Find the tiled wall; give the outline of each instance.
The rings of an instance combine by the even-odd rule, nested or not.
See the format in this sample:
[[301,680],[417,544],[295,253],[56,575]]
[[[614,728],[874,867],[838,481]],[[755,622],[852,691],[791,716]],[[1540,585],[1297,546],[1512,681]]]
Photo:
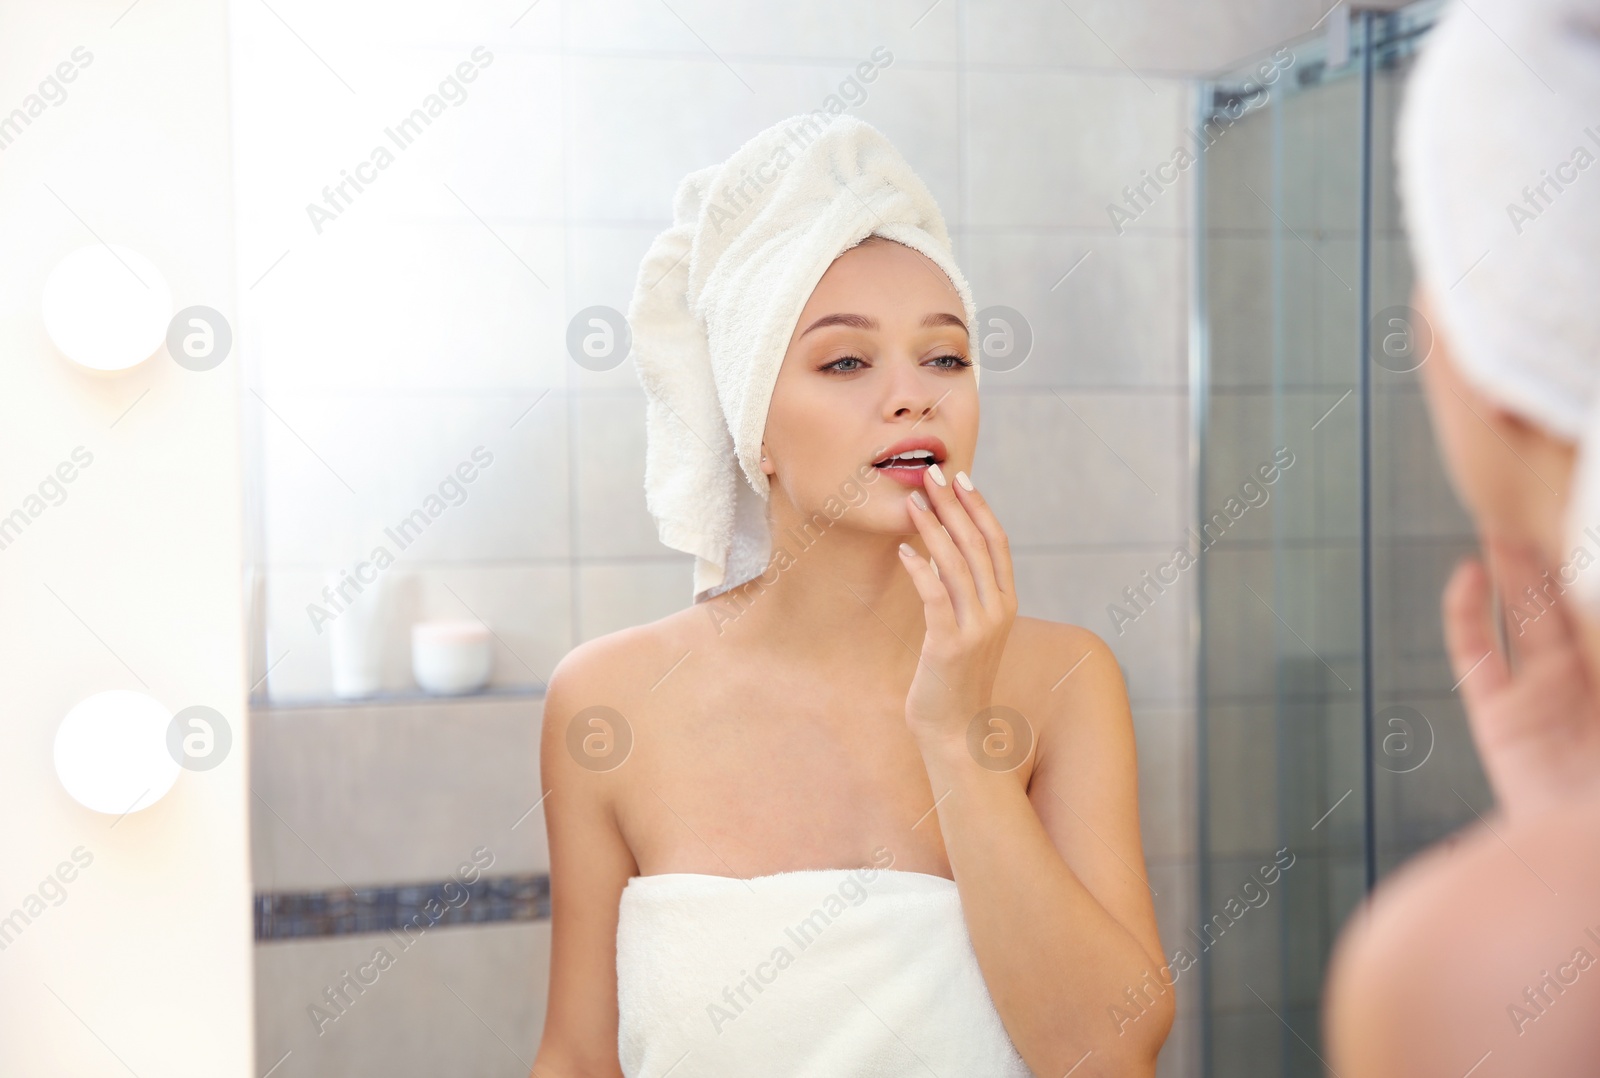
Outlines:
[[[1127,674],[1138,729],[1146,854],[1169,950],[1193,918],[1194,697],[1189,579],[1119,635],[1106,609],[1177,546],[1191,517],[1187,380],[1190,188],[1182,181],[1119,235],[1106,208],[1178,146],[1191,109],[1188,79],[1307,30],[1324,12],[1322,0],[1192,4],[1178,0],[961,0],[791,5],[633,0],[547,0],[453,10],[417,3],[330,12],[305,0],[234,3],[242,329],[250,388],[241,403],[261,470],[257,560],[267,584],[259,665],[277,702],[329,695],[327,635],[314,632],[305,607],[319,598],[323,574],[362,559],[479,444],[495,459],[386,574],[398,584],[399,618],[480,616],[496,628],[495,686],[536,690],[574,643],[660,616],[689,603],[690,561],[658,544],[642,500],[644,400],[628,363],[603,374],[580,369],[564,353],[567,319],[591,304],[626,310],[640,256],[669,219],[671,194],[684,173],[722,159],[762,126],[817,106],[878,45],[895,56],[854,112],[886,132],[939,199],[980,305],[1019,309],[1035,331],[1034,353],[1018,370],[986,374],[976,476],[1014,540],[1023,614],[1081,623],[1109,639]],[[493,55],[452,105],[318,234],[306,210],[480,44]],[[299,804],[296,820],[327,819],[327,856],[395,879],[421,870],[375,804],[334,792],[326,815]],[[258,842],[284,843],[277,880],[326,875],[274,821],[257,824]],[[1164,1076],[1194,1073],[1192,1000],[1180,994],[1182,1016],[1162,1062]],[[474,819],[491,783],[478,781],[429,821]],[[409,687],[403,637],[395,637],[385,685]],[[385,746],[346,744],[347,767],[374,768]],[[290,759],[297,712],[284,711],[273,759]],[[543,989],[542,970],[529,968],[502,988],[509,995]],[[382,727],[385,707],[350,712]],[[306,781],[333,781],[304,759]],[[288,801],[323,795],[284,788]]]

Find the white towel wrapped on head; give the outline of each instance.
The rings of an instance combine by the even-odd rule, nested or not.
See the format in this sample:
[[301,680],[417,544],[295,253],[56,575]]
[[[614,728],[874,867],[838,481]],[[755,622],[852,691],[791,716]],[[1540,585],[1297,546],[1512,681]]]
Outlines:
[[[1451,5],[1429,37],[1406,88],[1396,148],[1406,221],[1418,274],[1464,379],[1494,401],[1579,446],[1567,522],[1570,542],[1600,556],[1591,528],[1600,536],[1600,0],[1475,0]],[[1600,617],[1600,568],[1578,572],[1575,595],[1594,617]]]
[[694,598],[697,603],[745,582],[767,570],[772,545],[766,516],[768,484],[759,462],[768,402],[800,313],[824,272],[839,255],[872,233],[916,249],[945,271],[962,303],[977,377],[977,316],[967,282],[954,262],[945,222],[925,185],[880,131],[855,117],[802,114],[776,124],[749,140],[724,163],[689,173],[675,192],[673,225],[656,238],[641,264],[628,315],[636,370],[647,397],[646,501],[665,545],[695,555]]

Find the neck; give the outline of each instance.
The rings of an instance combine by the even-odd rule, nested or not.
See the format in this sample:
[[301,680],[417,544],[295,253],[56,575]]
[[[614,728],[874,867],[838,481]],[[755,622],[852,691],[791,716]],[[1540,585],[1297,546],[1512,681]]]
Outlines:
[[[854,530],[842,519],[822,530],[791,527],[776,521],[773,530],[773,555],[765,574],[714,599],[724,636],[742,643],[780,647],[787,658],[802,665],[841,672],[850,670],[903,673],[908,682],[920,654],[925,627],[922,601],[897,551],[902,536]],[[926,553],[919,536],[905,539],[921,553]]]

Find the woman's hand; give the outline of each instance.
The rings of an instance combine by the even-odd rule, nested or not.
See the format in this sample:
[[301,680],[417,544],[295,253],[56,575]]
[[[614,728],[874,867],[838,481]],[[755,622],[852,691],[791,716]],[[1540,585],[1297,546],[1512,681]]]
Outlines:
[[[909,495],[910,515],[929,551],[933,565],[907,544],[901,544],[901,556],[924,603],[926,629],[919,663],[907,698],[906,722],[921,744],[965,741],[969,724],[991,703],[991,694],[1017,607],[1008,539],[986,501],[968,486],[966,474],[957,472],[954,484],[933,465],[929,469],[923,491]],[[915,504],[926,493],[925,507]]]
[[[1509,818],[1533,813],[1600,779],[1600,713],[1582,656],[1582,647],[1570,598],[1558,595],[1553,602],[1544,594],[1543,568],[1532,552],[1489,540],[1485,548],[1508,615],[1507,636],[1517,666],[1513,672],[1494,640],[1490,576],[1475,558],[1458,564],[1443,594],[1443,616],[1446,645],[1477,749],[1499,805]],[[1529,586],[1540,599],[1537,607],[1526,597]]]

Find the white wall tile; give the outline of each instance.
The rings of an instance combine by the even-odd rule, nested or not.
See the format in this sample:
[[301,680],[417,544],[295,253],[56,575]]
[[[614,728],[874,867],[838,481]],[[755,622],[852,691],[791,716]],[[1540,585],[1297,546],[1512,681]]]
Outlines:
[[[1108,206],[1124,204],[1123,187],[1140,182],[1141,172],[1173,160],[1175,151],[1188,141],[1182,130],[1187,117],[1188,94],[1181,83],[1159,80],[1143,84],[1122,76],[1048,71],[1015,72],[980,70],[969,73],[967,164],[970,178],[968,220],[978,226],[1043,226],[1114,227]],[[1171,228],[1182,222],[1182,201],[1175,187],[1166,189],[1129,229]]]
[[1177,393],[1146,392],[1026,390],[985,396],[973,480],[984,488],[1013,544],[1052,546],[1177,540],[1187,523],[1183,516],[1187,481],[1185,399]]
[[[736,74],[712,58],[581,56],[568,58],[568,212],[580,221],[670,220],[674,193],[685,174],[724,160],[752,136],[779,121],[823,107],[853,65],[799,64],[746,65]],[[954,202],[957,138],[955,85],[947,73],[890,65],[880,69],[863,103],[845,110],[882,129],[921,174],[943,207]]]
[[1022,230],[968,233],[964,239],[964,266],[980,309],[997,304],[1022,313],[1033,334],[1032,353],[1016,369],[984,371],[985,386],[1183,387],[1187,380],[1186,332],[1187,242],[1179,236]]
[[798,6],[726,4],[715,0],[685,0],[669,7],[644,0],[591,0],[566,7],[566,45],[575,50],[669,51],[676,53],[730,54],[734,56],[864,58],[880,44],[911,60],[951,62],[957,57],[956,4],[923,0],[894,0],[866,5],[837,0]]
[[[561,228],[502,220],[480,222],[459,206],[453,219],[401,220],[370,214],[358,203],[316,237],[308,232],[277,251],[258,242],[262,269],[246,303],[257,351],[258,386],[265,391],[533,388],[564,382],[566,361]],[[269,260],[288,251],[276,267]]]
[[1052,0],[968,0],[967,25],[973,63],[1094,67],[1127,75],[1206,73],[1271,50],[1283,41],[1308,32],[1330,5],[1322,0],[1112,0],[1077,0],[1069,6]]
[[[247,405],[270,411],[263,419],[266,552],[271,564],[337,568],[383,544],[399,562],[564,558],[568,555],[567,444],[563,393],[496,396],[247,396]],[[425,525],[389,534],[416,511],[442,510]],[[462,467],[476,478],[462,483]]]
[[576,397],[576,545],[582,557],[659,557],[670,551],[658,539],[656,524],[646,507],[644,482],[646,449],[645,426],[645,399],[642,390],[581,393]]

